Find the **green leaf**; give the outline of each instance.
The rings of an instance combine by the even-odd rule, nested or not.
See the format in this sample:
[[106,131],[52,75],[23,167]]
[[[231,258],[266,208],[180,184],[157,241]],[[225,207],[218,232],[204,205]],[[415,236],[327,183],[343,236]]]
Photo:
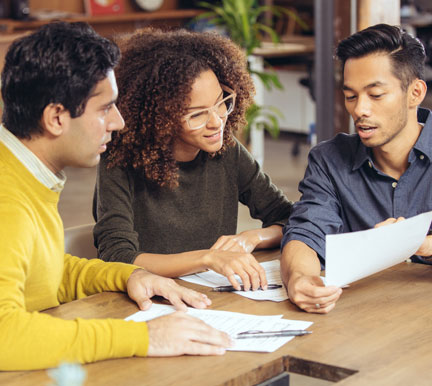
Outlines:
[[[233,41],[245,50],[247,55],[251,55],[254,49],[261,46],[261,35],[264,33],[269,35],[273,42],[277,43],[280,39],[272,25],[263,24],[259,19],[266,13],[279,17],[285,15],[293,19],[302,28],[307,31],[308,27],[293,10],[278,6],[259,6],[257,0],[222,0],[216,4],[204,1],[198,3],[197,5],[208,10],[208,11],[195,18],[199,20],[207,18],[216,25],[224,27]],[[261,106],[254,104],[246,111],[247,126],[243,130],[245,135],[249,135],[251,125],[254,125],[269,132],[273,137],[277,137],[280,131],[278,118],[283,117],[282,113],[276,108],[269,106]],[[256,75],[267,89],[277,88],[284,89],[276,73],[268,71],[264,72],[260,72],[254,71],[249,68],[249,72]]]

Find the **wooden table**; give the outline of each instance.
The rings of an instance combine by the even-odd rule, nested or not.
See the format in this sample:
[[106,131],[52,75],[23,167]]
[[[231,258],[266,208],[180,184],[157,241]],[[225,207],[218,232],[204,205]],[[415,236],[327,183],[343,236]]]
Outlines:
[[[285,318],[313,321],[313,334],[296,338],[272,354],[229,352],[223,357],[135,358],[103,361],[85,366],[88,377],[86,385],[144,385],[251,385],[261,382],[285,371],[289,371],[334,381],[339,385],[416,385],[430,385],[432,370],[432,309],[430,297],[432,292],[432,266],[403,263],[355,283],[345,290],[335,309],[329,315],[312,315],[300,311],[288,301],[282,303],[253,301],[231,293],[212,293],[208,288],[182,282],[185,286],[199,289],[211,297],[213,304],[210,308],[264,315],[283,313]],[[49,310],[49,314],[68,319],[76,317],[124,317],[137,311],[137,307],[123,294],[103,293]],[[0,384],[15,385],[44,385],[49,382],[45,371],[0,373]],[[258,253],[267,259],[278,257],[278,251]]]

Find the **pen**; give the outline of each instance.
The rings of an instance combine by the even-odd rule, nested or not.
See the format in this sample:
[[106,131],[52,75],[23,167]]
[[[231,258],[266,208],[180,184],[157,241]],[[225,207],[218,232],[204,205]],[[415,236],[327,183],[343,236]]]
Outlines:
[[[219,287],[215,287],[210,291],[217,292],[228,292],[239,291],[232,286],[217,286]],[[282,285],[276,284],[269,284],[267,287],[268,290],[282,288]],[[244,287],[245,286],[241,285],[241,291],[244,291]],[[263,290],[262,289],[260,286],[259,290]]]
[[253,330],[249,331],[242,332],[237,335],[235,339],[261,338],[287,337],[304,335],[313,333],[312,331],[302,330],[291,330],[269,331],[258,331]]

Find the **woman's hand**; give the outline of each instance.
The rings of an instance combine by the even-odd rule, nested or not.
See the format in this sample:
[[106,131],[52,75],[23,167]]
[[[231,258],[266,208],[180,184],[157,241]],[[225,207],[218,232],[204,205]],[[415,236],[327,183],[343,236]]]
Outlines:
[[212,247],[206,254],[204,257],[204,263],[206,267],[227,277],[233,287],[237,290],[241,290],[240,284],[235,277],[236,273],[241,279],[245,291],[248,291],[249,289],[256,290],[260,288],[267,289],[267,281],[264,269],[261,266],[256,260],[254,256],[249,253],[226,250],[215,249]]

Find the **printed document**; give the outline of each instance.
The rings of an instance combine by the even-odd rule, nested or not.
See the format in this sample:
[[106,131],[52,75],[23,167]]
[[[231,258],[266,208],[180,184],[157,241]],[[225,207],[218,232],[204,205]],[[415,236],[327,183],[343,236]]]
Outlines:
[[[244,291],[233,291],[233,293],[255,300],[269,300],[278,302],[283,301],[288,299],[287,294],[282,282],[280,274],[280,263],[278,259],[271,261],[260,263],[265,270],[268,283],[283,285],[279,288],[270,290]],[[193,283],[214,288],[214,287],[231,285],[231,284],[226,277],[213,271],[208,271],[180,277],[180,279]],[[241,279],[236,274],[236,279],[241,283],[242,283]]]
[[[234,351],[273,352],[295,337],[247,338],[249,339],[234,339],[241,332],[254,330],[265,331],[292,330],[304,330],[311,326],[313,322],[282,319],[282,315],[261,316],[225,311],[188,308],[187,313],[190,315],[202,320],[211,326],[230,335],[234,342],[234,346],[227,350]],[[175,311],[174,307],[167,305],[153,304],[149,310],[136,312],[125,319],[140,322],[147,321],[165,315],[169,314]],[[300,339],[307,339],[308,335],[297,337]]]

